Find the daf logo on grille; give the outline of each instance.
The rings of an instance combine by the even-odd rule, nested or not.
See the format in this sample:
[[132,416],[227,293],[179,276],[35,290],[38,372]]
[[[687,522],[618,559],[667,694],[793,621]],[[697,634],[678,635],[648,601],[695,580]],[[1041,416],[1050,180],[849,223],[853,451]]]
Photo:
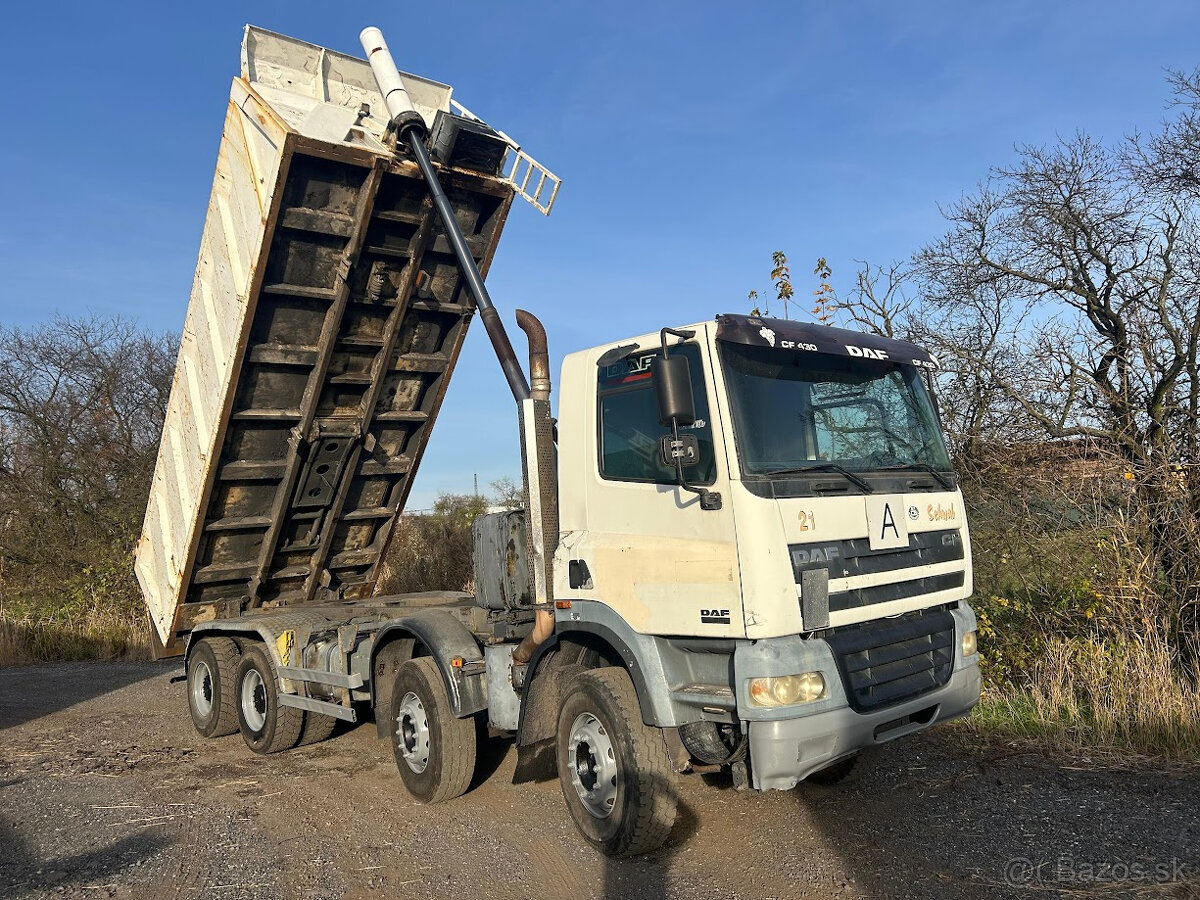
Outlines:
[[826,547],[814,547],[810,549],[798,548],[794,551],[795,557],[795,562],[801,565],[812,563],[826,562],[840,558],[840,549],[836,546],[828,546]]

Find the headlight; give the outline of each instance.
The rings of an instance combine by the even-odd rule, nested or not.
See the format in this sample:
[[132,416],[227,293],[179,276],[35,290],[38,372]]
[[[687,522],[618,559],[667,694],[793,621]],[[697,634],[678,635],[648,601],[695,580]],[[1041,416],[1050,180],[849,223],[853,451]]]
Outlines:
[[820,672],[810,672],[797,675],[752,678],[749,683],[750,698],[755,705],[769,707],[778,707],[813,701],[821,698],[825,693],[825,680]]
[[962,639],[962,653],[963,657],[971,656],[977,652],[977,632],[973,630],[965,633]]

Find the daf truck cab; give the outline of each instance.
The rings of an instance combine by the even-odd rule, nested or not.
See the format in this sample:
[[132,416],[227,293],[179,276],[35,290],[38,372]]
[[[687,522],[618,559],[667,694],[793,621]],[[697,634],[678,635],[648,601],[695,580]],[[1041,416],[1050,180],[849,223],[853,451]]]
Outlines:
[[[734,765],[755,789],[789,788],[812,773],[841,774],[864,749],[968,712],[979,697],[969,542],[962,500],[939,427],[930,376],[937,362],[912,344],[813,324],[725,314],[710,321],[568,355],[563,364],[558,422],[561,537],[555,559],[556,634],[561,642],[580,632],[604,639],[629,661],[646,721],[677,731],[694,759]],[[668,375],[654,366],[666,354],[686,361],[685,415],[673,428],[659,402]],[[671,455],[671,446],[681,444],[682,466]]]

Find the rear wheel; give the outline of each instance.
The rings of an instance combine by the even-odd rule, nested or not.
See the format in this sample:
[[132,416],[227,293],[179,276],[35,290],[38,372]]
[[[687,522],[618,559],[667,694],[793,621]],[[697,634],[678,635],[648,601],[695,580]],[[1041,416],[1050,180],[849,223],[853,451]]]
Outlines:
[[202,638],[189,654],[187,666],[187,684],[189,711],[196,729],[202,736],[210,738],[232,734],[238,730],[235,683],[235,671],[240,655],[237,645],[231,639],[223,637]]
[[429,657],[420,657],[406,662],[399,667],[392,692],[390,714],[393,748],[398,771],[409,793],[415,798],[427,803],[443,802],[458,797],[468,789],[475,770],[477,742],[476,727],[473,718],[456,718],[442,675],[435,661]]
[[274,663],[261,644],[247,648],[236,670],[238,726],[246,743],[254,752],[266,754],[290,749],[298,743],[305,715],[301,710],[280,705],[277,678]]
[[557,724],[557,759],[561,789],[574,822],[586,841],[609,856],[631,856],[656,850],[667,840],[676,816],[676,793],[670,755],[660,730],[643,723],[634,685],[625,669],[613,667],[588,671],[576,676],[565,689]]

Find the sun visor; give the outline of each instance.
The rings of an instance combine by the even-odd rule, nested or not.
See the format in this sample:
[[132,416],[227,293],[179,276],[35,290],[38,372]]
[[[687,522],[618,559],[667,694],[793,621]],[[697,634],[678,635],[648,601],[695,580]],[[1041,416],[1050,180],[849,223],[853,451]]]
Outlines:
[[886,360],[931,369],[939,368],[936,358],[920,347],[904,341],[817,324],[733,314],[717,315],[717,340],[787,350],[794,350],[848,357]]

